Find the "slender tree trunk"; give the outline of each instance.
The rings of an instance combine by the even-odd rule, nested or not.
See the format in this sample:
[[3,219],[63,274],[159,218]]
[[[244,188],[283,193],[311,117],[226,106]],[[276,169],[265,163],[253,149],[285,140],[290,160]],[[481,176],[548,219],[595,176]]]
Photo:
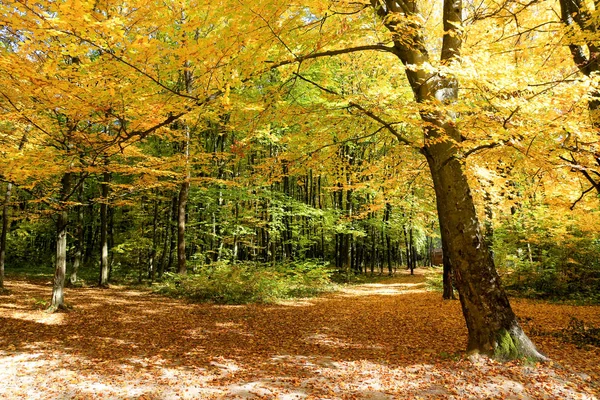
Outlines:
[[108,206],[108,225],[107,238],[108,252],[109,256],[108,261],[109,269],[108,280],[110,283],[112,277],[114,261],[114,253],[112,250],[114,247],[114,214],[115,208]]
[[170,236],[171,232],[172,216],[172,208],[168,202],[167,204],[166,217],[165,221],[164,230],[164,235],[163,246],[161,256],[158,267],[158,278],[161,279],[164,273],[166,264],[168,259],[169,246],[171,242],[171,238]]
[[99,287],[108,287],[109,267],[108,242],[108,201],[110,174],[109,172],[103,172],[103,180],[101,187],[102,202],[100,206],[100,245],[101,247]]
[[416,265],[417,259],[417,257],[414,244],[414,237],[413,233],[414,229],[412,223],[412,213],[411,215],[411,225],[409,231],[409,240],[411,259],[410,267],[410,271],[411,275],[414,275],[414,269],[418,266]]
[[50,306],[46,312],[53,312],[65,308],[64,297],[64,292],[67,257],[67,236],[68,214],[68,208],[64,203],[69,195],[71,190],[71,183],[72,177],[70,172],[66,172],[61,179],[61,187],[60,196],[61,202],[60,209],[57,214],[56,227],[57,231],[56,242],[56,249],[55,272],[53,284],[52,298]]
[[376,264],[376,233],[375,226],[373,226],[371,230],[371,251],[370,270],[371,276],[374,276],[374,272]]
[[2,217],[2,230],[0,238],[0,293],[4,292],[4,277],[6,250],[6,242],[9,225],[9,204],[12,192],[12,183],[8,182],[3,206]]
[[71,285],[75,285],[77,281],[77,274],[82,261],[84,242],[84,216],[83,195],[84,187],[83,176],[80,176],[81,181],[78,190],[78,200],[79,204],[75,207],[76,215],[76,219],[75,236],[76,240],[75,245],[75,252],[72,270],[69,278],[69,282]]
[[408,232],[406,226],[407,225],[402,225],[402,230],[404,238],[405,249],[406,261],[407,262],[406,269],[408,269],[412,270],[412,264],[411,247],[410,245]]
[[282,247],[284,258],[285,259],[293,260],[293,250],[291,220],[291,208],[289,203],[293,196],[291,192],[291,188],[289,176],[289,171],[287,162],[284,162],[282,166],[283,180],[283,191],[286,196],[285,206],[283,207],[284,213],[282,220],[284,229],[282,235],[283,246]]
[[190,182],[188,176],[182,184],[179,192],[178,203],[177,243],[178,274],[186,274],[187,270],[186,261],[185,226],[186,218],[186,208],[189,192]]
[[88,206],[84,208],[88,216],[87,223],[84,224],[85,236],[85,242],[84,265],[90,265],[92,260],[94,248],[94,240],[95,222],[94,203],[90,202]]
[[176,245],[177,231],[177,223],[176,218],[178,218],[178,193],[172,197],[172,211],[171,213],[172,219],[170,222],[169,229],[171,230],[170,237],[169,252],[168,257],[167,270],[171,271],[173,266],[173,262]]
[[[388,230],[386,237],[386,255],[388,267],[388,273],[391,277],[393,275],[392,260],[392,253],[391,238]],[[391,211],[392,209],[390,203],[386,203],[385,214],[385,220],[384,224],[389,231]]]
[[159,200],[155,198],[154,203],[153,214],[152,237],[152,248],[150,249],[149,266],[149,280],[154,281],[156,277],[157,262],[156,258],[157,254],[158,238],[157,230],[158,218],[158,210]]
[[[186,124],[184,127],[184,144],[183,154],[185,163],[184,170],[184,180],[181,185],[178,199],[177,242],[178,274],[187,274],[186,255],[185,230],[186,218],[186,208],[189,195],[191,171],[190,170],[190,128]],[[183,72],[183,76],[185,84],[186,92],[190,93],[193,77],[191,70],[187,70]],[[189,65],[189,61],[186,61],[185,65]]]
[[185,130],[184,152],[185,162],[185,173],[184,180],[181,185],[178,199],[177,212],[177,249],[178,271],[179,274],[187,274],[186,255],[185,230],[187,201],[188,201],[190,185],[190,168],[189,164],[190,148],[190,134],[189,129],[186,125]]
[[[6,242],[8,233],[9,225],[9,205],[12,194],[12,190],[13,186],[11,182],[8,182],[5,194],[5,198],[3,203],[2,212],[2,230],[0,236],[0,293],[4,292],[5,259],[6,259]],[[18,149],[22,150],[24,146],[27,141],[27,134],[24,134],[21,139],[19,143]]]

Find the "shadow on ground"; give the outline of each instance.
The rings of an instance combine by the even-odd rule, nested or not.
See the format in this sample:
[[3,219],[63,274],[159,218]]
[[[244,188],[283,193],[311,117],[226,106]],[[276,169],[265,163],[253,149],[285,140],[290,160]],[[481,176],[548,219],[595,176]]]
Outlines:
[[[11,295],[0,297],[0,381],[10,383],[0,387],[0,397],[16,398],[130,398],[174,399],[181,398],[355,398],[376,399],[421,397],[428,398],[510,397],[521,398],[593,396],[598,370],[583,362],[573,371],[551,365],[536,368],[519,363],[501,364],[486,359],[468,360],[460,356],[467,340],[459,302],[442,301],[439,294],[423,291],[421,275],[382,283],[362,285],[320,298],[273,305],[226,306],[188,303],[138,291],[116,288],[105,290],[89,288],[69,289],[65,295],[74,308],[70,313],[49,314],[42,312],[43,300],[49,297],[50,286],[22,281],[8,282]],[[536,307],[521,301],[516,304],[532,323],[547,324],[549,319],[570,318],[567,314],[596,312],[600,309]],[[580,352],[582,360],[600,361],[598,349],[584,350],[560,343],[569,353]],[[549,353],[560,344],[552,335],[542,336],[541,348]]]

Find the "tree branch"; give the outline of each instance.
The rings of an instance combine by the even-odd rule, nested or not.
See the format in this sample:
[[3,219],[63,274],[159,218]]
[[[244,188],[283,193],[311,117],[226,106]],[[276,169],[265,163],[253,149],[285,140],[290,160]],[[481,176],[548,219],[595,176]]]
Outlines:
[[595,188],[596,187],[592,186],[591,187],[581,193],[580,197],[570,206],[570,211],[574,210],[575,207],[578,202],[581,201],[586,194]]
[[[365,115],[378,122],[383,126],[402,143],[412,147],[414,147],[412,143],[395,129],[391,125],[391,124],[385,121],[380,117],[356,103],[351,101],[347,108],[355,108],[362,112]],[[319,84],[297,73],[293,74],[298,77],[298,78],[314,86],[327,93],[341,97],[338,93],[330,89],[326,88]]]
[[[388,52],[395,54],[395,50],[394,47],[388,46],[381,44],[377,44],[373,45],[366,45],[342,49],[324,51],[322,52],[312,53],[302,56],[298,56],[294,59],[290,60],[286,60],[276,63],[272,61],[265,61],[269,63],[273,63],[268,70],[269,70],[296,63],[300,63],[306,60],[319,58],[324,57],[329,57],[344,54],[369,50]],[[258,74],[266,72],[267,71],[263,71]]]
[[580,171],[584,176],[592,185],[592,187],[596,189],[599,195],[600,193],[600,183],[596,182],[589,173],[586,168],[582,166],[575,160],[573,155],[571,153],[571,160],[570,160],[560,154],[559,158],[568,163],[571,168],[575,170]]

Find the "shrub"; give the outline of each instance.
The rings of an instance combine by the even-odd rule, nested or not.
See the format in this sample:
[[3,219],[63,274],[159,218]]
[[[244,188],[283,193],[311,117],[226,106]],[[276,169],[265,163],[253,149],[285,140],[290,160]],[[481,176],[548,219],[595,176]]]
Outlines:
[[443,292],[443,267],[432,267],[426,271],[425,275],[425,282],[426,286],[429,290]]
[[230,264],[223,262],[204,267],[196,273],[185,275],[181,275],[170,273],[165,274],[165,279],[157,285],[157,292],[177,297],[183,297],[192,299],[196,301],[206,301],[224,304],[265,303],[271,303],[281,299],[312,296],[333,289],[329,277],[330,273],[326,265],[307,261],[302,263],[281,265],[274,267],[251,263]]

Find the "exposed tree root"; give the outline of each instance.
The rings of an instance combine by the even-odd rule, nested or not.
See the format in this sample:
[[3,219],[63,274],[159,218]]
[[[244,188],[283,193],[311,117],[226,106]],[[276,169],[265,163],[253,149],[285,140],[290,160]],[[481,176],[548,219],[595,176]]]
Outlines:
[[494,358],[501,360],[508,360],[524,358],[536,362],[545,362],[551,360],[546,356],[538,351],[536,347],[523,331],[521,327],[517,324],[515,324],[508,330],[502,330],[498,335],[494,354]]
[[57,312],[69,312],[72,307],[66,304],[61,304],[59,305],[52,305],[45,310],[45,312],[49,314]]

